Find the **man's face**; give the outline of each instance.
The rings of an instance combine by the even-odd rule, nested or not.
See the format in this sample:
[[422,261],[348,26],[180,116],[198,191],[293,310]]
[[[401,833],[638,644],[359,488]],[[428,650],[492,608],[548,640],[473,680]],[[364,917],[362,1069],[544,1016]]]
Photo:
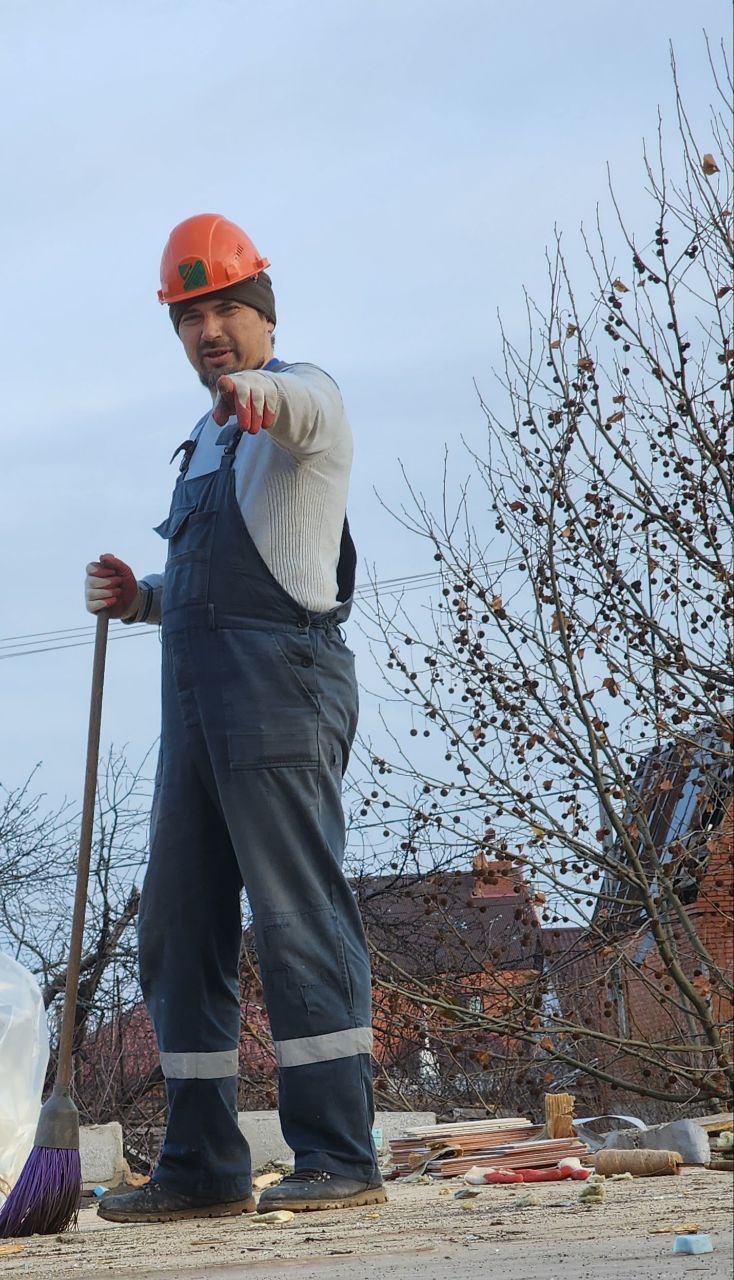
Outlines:
[[181,319],[178,332],[188,359],[198,373],[201,382],[213,392],[220,376],[259,367],[268,362],[272,355],[271,335],[273,326],[261,313],[241,302],[223,298],[208,299],[204,296],[192,300]]

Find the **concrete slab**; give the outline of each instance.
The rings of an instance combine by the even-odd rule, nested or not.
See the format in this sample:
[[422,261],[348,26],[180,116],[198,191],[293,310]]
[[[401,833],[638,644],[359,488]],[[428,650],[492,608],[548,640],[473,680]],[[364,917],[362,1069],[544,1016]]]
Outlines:
[[115,1121],[102,1125],[80,1127],[80,1151],[84,1189],[93,1189],[96,1185],[113,1186],[119,1183],[127,1167],[123,1155],[123,1134],[121,1125]]
[[[85,1189],[93,1189],[96,1185],[115,1186],[120,1182],[127,1167],[123,1155],[123,1132],[119,1123],[112,1122],[104,1125],[82,1126],[80,1133],[80,1150],[82,1165],[82,1176]],[[283,1139],[277,1111],[252,1111],[239,1114],[239,1126],[250,1144],[255,1172],[274,1162],[292,1163],[293,1154]],[[435,1123],[435,1113],[395,1113],[377,1112],[375,1118],[376,1141],[380,1152],[387,1153],[390,1139],[403,1132],[405,1128]]]
[[[239,1127],[247,1139],[252,1152],[253,1170],[256,1172],[272,1162],[292,1163],[293,1154],[282,1135],[277,1111],[250,1111],[239,1114]],[[395,1113],[377,1112],[375,1116],[375,1128],[382,1141],[378,1145],[382,1151],[387,1152],[389,1140],[409,1127],[432,1125],[436,1120],[435,1113],[401,1112]]]

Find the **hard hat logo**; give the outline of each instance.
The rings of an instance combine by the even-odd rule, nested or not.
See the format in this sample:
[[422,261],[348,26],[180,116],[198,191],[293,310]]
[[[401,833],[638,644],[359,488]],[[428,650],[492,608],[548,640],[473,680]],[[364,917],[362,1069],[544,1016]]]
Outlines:
[[183,282],[184,291],[188,292],[194,289],[205,288],[209,283],[205,263],[199,258],[193,261],[185,261],[178,264],[178,272]]
[[207,292],[214,292],[259,275],[269,264],[268,259],[260,255],[254,244],[242,229],[218,214],[200,214],[186,220],[173,229],[164,250],[161,265],[161,285],[158,296],[161,303],[173,304]]

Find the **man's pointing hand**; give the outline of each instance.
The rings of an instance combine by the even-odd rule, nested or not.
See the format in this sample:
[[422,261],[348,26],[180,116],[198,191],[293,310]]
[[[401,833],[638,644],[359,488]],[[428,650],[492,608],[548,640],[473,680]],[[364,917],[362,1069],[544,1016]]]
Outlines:
[[212,413],[214,421],[223,427],[232,415],[236,414],[238,425],[244,433],[256,434],[262,428],[269,429],[275,420],[278,394],[276,386],[270,379],[254,372],[222,376],[217,383],[217,398]]

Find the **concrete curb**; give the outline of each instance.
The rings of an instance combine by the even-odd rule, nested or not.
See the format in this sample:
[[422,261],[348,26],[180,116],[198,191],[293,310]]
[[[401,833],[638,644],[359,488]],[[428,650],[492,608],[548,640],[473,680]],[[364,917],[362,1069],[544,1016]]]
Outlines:
[[[98,1185],[115,1186],[121,1181],[127,1169],[123,1154],[123,1135],[120,1123],[112,1122],[104,1125],[83,1126],[80,1131],[80,1150],[84,1188],[89,1190]],[[254,1173],[273,1162],[292,1163],[294,1155],[283,1139],[277,1111],[251,1111],[239,1114],[239,1127],[250,1143]],[[409,1127],[435,1124],[435,1113],[411,1112],[388,1113],[379,1111],[375,1116],[376,1146],[386,1152],[389,1140]]]
[[[277,1111],[251,1111],[239,1114],[239,1127],[248,1140],[252,1155],[253,1171],[256,1172],[272,1162],[293,1163],[293,1153],[284,1140]],[[397,1113],[377,1112],[375,1116],[376,1143],[379,1155],[381,1149],[386,1151],[390,1137],[395,1137],[407,1127],[434,1125],[436,1121],[435,1113],[411,1112],[401,1112]]]

